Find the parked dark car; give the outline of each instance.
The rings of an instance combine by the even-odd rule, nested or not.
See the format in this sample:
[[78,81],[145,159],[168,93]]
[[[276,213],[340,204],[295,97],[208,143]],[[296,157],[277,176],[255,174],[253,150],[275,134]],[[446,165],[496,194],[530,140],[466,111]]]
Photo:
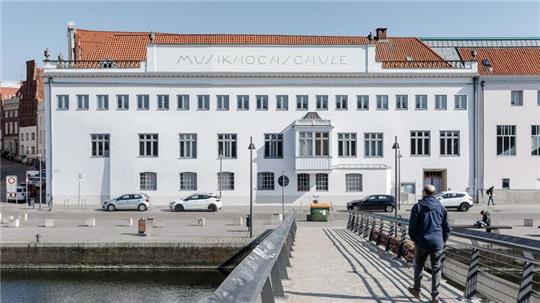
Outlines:
[[14,161],[14,160],[17,155],[16,153],[12,152],[13,153],[9,153],[6,158],[7,160]]
[[359,210],[374,211],[378,211],[393,212],[395,205],[395,200],[393,196],[387,195],[371,195],[359,200],[355,200],[347,203],[347,210]]

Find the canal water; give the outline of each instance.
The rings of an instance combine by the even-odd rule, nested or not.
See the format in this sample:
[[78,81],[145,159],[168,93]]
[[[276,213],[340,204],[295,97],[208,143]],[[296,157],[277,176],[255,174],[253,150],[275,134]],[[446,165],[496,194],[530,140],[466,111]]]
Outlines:
[[225,275],[217,271],[179,271],[173,270],[131,271],[61,270],[1,270],[0,275],[0,303],[39,303],[43,302],[66,303],[74,302],[78,303],[95,302],[111,303],[136,302],[200,302],[212,294],[213,292],[225,278]]

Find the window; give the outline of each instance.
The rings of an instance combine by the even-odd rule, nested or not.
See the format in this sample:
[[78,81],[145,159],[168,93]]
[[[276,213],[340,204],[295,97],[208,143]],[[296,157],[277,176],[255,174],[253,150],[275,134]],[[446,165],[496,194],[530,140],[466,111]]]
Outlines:
[[329,133],[327,132],[315,132],[315,156],[329,156]]
[[144,157],[157,157],[158,155],[158,134],[139,134],[139,156]]
[[343,157],[356,157],[356,133],[338,133],[338,156]]
[[435,95],[435,109],[438,110],[446,110],[447,108],[447,95]]
[[179,174],[180,188],[180,190],[193,191],[197,190],[197,173],[193,172],[183,172]]
[[467,95],[455,95],[455,110],[466,110],[467,108]]
[[92,134],[91,137],[91,141],[92,157],[109,157],[110,142],[110,138],[109,134]]
[[179,134],[179,141],[180,153],[179,157],[182,158],[193,158],[191,159],[197,158],[197,134]]
[[408,108],[408,96],[406,95],[396,95],[396,109],[401,110],[407,110]]
[[540,90],[538,90],[537,93],[537,106],[540,106]]
[[265,134],[265,140],[264,157],[267,158],[283,158],[283,135],[281,134]]
[[33,131],[31,134],[31,140],[35,140],[35,134]]
[[348,108],[348,96],[346,95],[336,95],[336,110],[347,110]]
[[324,173],[319,173],[317,174],[316,175],[316,190],[319,191],[328,191],[328,174]]
[[383,133],[365,133],[364,136],[364,156],[367,157],[383,157]]
[[219,173],[219,171],[217,175],[218,179],[218,189],[225,190],[234,190],[234,173],[232,172],[223,172]]
[[149,95],[137,95],[137,109],[140,110],[149,110]]
[[229,109],[229,95],[218,95],[217,98],[217,110],[228,111]]
[[459,138],[460,136],[459,131],[440,131],[440,155],[445,156],[459,156]]
[[77,95],[77,109],[80,110],[88,110],[89,106],[89,95]]
[[274,173],[272,172],[259,172],[257,175],[257,189],[260,190],[274,190]]
[[502,181],[502,186],[501,186],[503,190],[509,190],[510,188],[510,179],[508,178],[503,178]]
[[369,110],[369,96],[367,95],[358,95],[357,98],[357,110]]
[[129,95],[117,95],[117,109],[120,110],[128,110],[129,108]]
[[235,134],[218,134],[218,155],[222,155],[225,158],[236,158],[237,156],[237,135]]
[[511,91],[511,105],[516,106],[522,106],[523,104],[523,91]]
[[411,131],[411,155],[420,156],[429,156],[430,154],[430,132],[428,131]]
[[20,135],[20,140],[21,142],[24,141],[24,135],[22,132]]
[[107,95],[97,95],[97,110],[108,110],[109,108],[109,96]]
[[57,98],[58,106],[58,110],[68,110],[69,108],[69,96],[67,95],[58,95]]
[[258,95],[256,96],[257,110],[268,110],[268,96],[266,95]]
[[35,154],[35,146],[32,146],[31,149],[31,154]]
[[169,108],[169,95],[158,95],[157,98],[157,109],[160,110],[168,110]]
[[308,174],[302,173],[297,175],[297,191],[300,192],[306,192],[310,191],[310,175]]
[[329,132],[299,132],[299,156],[329,156]]
[[345,175],[346,179],[346,191],[351,192],[361,192],[363,184],[362,183],[362,174],[352,173],[354,174],[347,174]]
[[319,110],[328,110],[328,95],[317,95],[316,98],[316,109]]
[[198,95],[198,110],[209,110],[210,106],[210,96],[208,95]]
[[416,95],[415,98],[415,106],[416,110],[427,110],[427,95]]
[[286,95],[277,95],[276,98],[276,109],[279,110],[288,110],[288,96]]
[[531,155],[538,156],[540,155],[540,125],[531,125]]
[[300,132],[299,135],[299,156],[313,156],[313,133],[311,132]]
[[308,110],[308,96],[306,95],[297,95],[297,110]]
[[376,96],[377,102],[377,110],[388,110],[388,95],[378,95]]
[[25,133],[26,139],[28,142],[29,138],[29,133]]
[[153,172],[144,172],[140,173],[140,190],[157,190],[157,174]]
[[510,155],[516,155],[516,125],[497,125],[497,155],[507,156]]
[[238,95],[237,98],[237,110],[249,110],[249,96],[247,95]]
[[180,110],[189,110],[189,95],[177,95],[177,109]]

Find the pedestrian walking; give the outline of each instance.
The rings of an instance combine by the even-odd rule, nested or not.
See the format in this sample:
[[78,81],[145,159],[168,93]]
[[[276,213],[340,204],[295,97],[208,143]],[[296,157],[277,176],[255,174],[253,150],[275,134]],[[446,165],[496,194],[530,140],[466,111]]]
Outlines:
[[442,272],[442,261],[444,254],[444,247],[451,231],[448,221],[446,209],[434,196],[436,190],[433,185],[425,185],[422,192],[423,198],[416,203],[412,208],[409,222],[409,235],[415,244],[414,269],[414,285],[407,290],[415,297],[419,299],[421,291],[421,281],[423,273],[423,269],[428,256],[430,257],[432,274],[431,296],[434,303],[439,302],[439,294],[438,289],[440,284]]
[[492,205],[495,206],[494,199],[494,186],[492,186],[487,189],[486,194],[488,195],[488,199],[487,206],[490,206],[490,201]]

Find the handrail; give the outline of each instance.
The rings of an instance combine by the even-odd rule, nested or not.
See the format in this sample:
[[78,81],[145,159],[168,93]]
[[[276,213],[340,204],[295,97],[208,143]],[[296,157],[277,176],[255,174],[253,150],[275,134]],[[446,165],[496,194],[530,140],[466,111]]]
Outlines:
[[261,302],[273,302],[274,297],[283,297],[284,295],[281,280],[287,278],[286,266],[290,266],[289,258],[296,229],[296,214],[293,210],[283,221],[279,226],[258,245],[252,251],[227,277],[216,290],[207,302],[256,302],[260,295]]

